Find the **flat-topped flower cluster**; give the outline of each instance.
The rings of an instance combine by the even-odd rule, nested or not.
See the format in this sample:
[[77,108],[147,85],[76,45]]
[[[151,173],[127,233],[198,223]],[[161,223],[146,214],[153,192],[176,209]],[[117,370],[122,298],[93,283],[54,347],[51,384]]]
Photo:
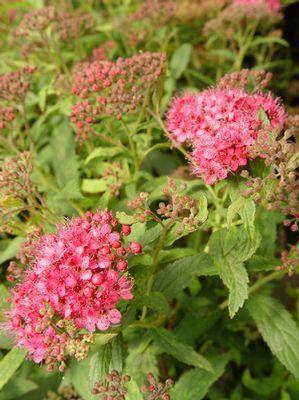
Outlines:
[[248,93],[242,88],[221,88],[215,87],[196,94],[188,94],[174,98],[167,115],[167,127],[171,134],[171,138],[176,142],[189,144],[192,148],[192,157],[194,161],[194,172],[205,179],[207,184],[213,184],[218,180],[225,179],[231,171],[236,171],[239,167],[247,164],[249,146],[253,145],[258,136],[263,124],[260,114],[261,110],[266,114],[272,129],[284,123],[285,114],[284,109],[270,93]]
[[132,291],[133,282],[126,273],[128,255],[142,252],[140,243],[132,242],[126,248],[123,243],[123,237],[130,234],[130,227],[126,225],[120,226],[117,220],[108,211],[99,211],[94,214],[88,211],[84,217],[76,217],[69,221],[66,225],[59,227],[56,233],[43,235],[32,244],[30,264],[23,281],[12,290],[12,308],[8,315],[9,319],[7,328],[16,336],[18,345],[27,349],[35,362],[40,362],[48,359],[48,363],[52,362],[52,358],[63,357],[69,340],[68,335],[59,328],[69,325],[75,330],[86,330],[93,333],[96,329],[104,332],[112,325],[119,324],[122,317],[121,313],[115,306],[120,299],[129,300],[133,298]]

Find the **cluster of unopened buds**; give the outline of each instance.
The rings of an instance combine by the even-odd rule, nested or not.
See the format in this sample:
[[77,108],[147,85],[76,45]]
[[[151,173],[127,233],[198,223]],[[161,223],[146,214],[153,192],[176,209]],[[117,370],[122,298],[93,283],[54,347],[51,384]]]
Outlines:
[[27,66],[22,69],[11,72],[0,76],[0,130],[6,127],[15,119],[16,112],[20,110],[20,106],[23,107],[26,95],[30,86],[29,80],[30,76],[35,70],[35,68]]
[[141,222],[146,222],[148,219],[153,218],[155,219],[155,215],[150,209],[148,203],[149,197],[149,193],[147,192],[141,192],[135,199],[128,201],[127,205],[130,209],[134,211],[134,214],[137,219]]
[[282,252],[281,257],[281,262],[283,263],[275,268],[278,271],[286,271],[288,275],[290,277],[294,275],[296,270],[299,266],[299,248],[294,245],[292,245],[289,251],[286,250]]
[[10,197],[25,199],[33,193],[35,192],[35,186],[32,182],[30,177],[32,169],[31,156],[30,152],[25,151],[25,152],[20,153],[18,157],[14,157],[9,159],[2,164],[0,176],[0,182],[1,194],[3,198]]
[[170,400],[171,398],[169,392],[168,394],[169,390],[173,386],[173,382],[171,379],[167,379],[165,383],[164,384],[157,381],[152,373],[148,373],[147,378],[148,384],[144,385],[141,390],[143,394],[147,396],[147,400]]
[[126,385],[131,379],[128,375],[121,376],[118,371],[114,370],[106,376],[107,385],[99,383],[101,382],[95,382],[92,392],[95,395],[100,395],[102,400],[125,400],[125,396],[127,392]]
[[225,89],[237,88],[242,89],[248,91],[252,93],[258,93],[268,87],[272,78],[272,72],[267,72],[263,70],[256,70],[242,69],[242,70],[229,73],[225,75],[220,79],[218,84],[218,88]]
[[198,211],[197,201],[189,195],[184,195],[180,193],[186,190],[187,186],[184,182],[179,185],[177,185],[176,181],[172,179],[169,179],[167,187],[163,189],[163,194],[167,197],[169,201],[167,205],[163,202],[159,202],[159,207],[157,210],[157,214],[173,221],[179,223],[179,225],[176,231],[178,235],[184,232],[185,227],[191,231],[196,230],[201,221],[197,216],[199,209]]
[[228,3],[217,15],[217,16],[206,23],[204,27],[204,33],[206,36],[212,33],[220,33],[229,39],[234,39],[239,29],[243,27],[253,26],[253,22],[260,27],[260,29],[268,30],[282,18],[281,13],[279,12],[281,5],[279,0],[234,0]]
[[128,17],[121,20],[122,28],[124,28],[124,32],[128,35],[131,45],[136,45],[145,40],[151,31],[153,26],[157,29],[162,26],[166,24],[174,15],[178,5],[175,1],[171,0],[146,0],[139,4],[141,4],[137,10],[132,14]]
[[153,87],[163,73],[165,58],[165,53],[156,53],[146,52],[134,56],[130,58],[118,58],[115,62],[101,61],[96,61],[92,62],[80,69],[74,79],[74,84],[72,90],[73,94],[84,100],[76,104],[73,108],[70,117],[72,122],[76,124],[77,130],[77,138],[85,141],[87,133],[92,132],[91,124],[98,121],[104,116],[113,115],[120,119],[125,115],[136,110],[145,100],[149,89]]
[[294,117],[287,117],[284,131],[280,129],[274,131],[265,130],[260,133],[255,143],[249,150],[250,157],[254,158],[258,156],[264,159],[265,164],[268,169],[267,175],[262,178],[251,176],[249,171],[242,171],[241,174],[247,180],[246,184],[247,188],[242,193],[246,196],[251,196],[255,201],[264,203],[266,208],[280,212],[288,217],[284,224],[294,231],[298,231],[298,204],[299,188],[296,156],[298,135],[298,118]]
[[31,179],[31,173],[32,169],[31,156],[30,152],[25,151],[19,154],[18,157],[13,157],[3,162],[0,171],[0,188],[1,192],[0,201],[0,212],[1,224],[0,231],[9,233],[10,231],[11,216],[20,212],[34,212],[44,204],[44,200],[39,193],[36,186]]
[[57,393],[56,393],[52,391],[48,391],[47,396],[45,400],[82,400],[81,396],[78,394],[72,385],[66,385],[59,388]]
[[104,180],[106,181],[107,187],[109,189],[111,196],[116,196],[116,197],[120,195],[120,190],[123,185],[123,183],[126,178],[126,173],[124,173],[124,169],[123,169],[121,164],[119,161],[115,161],[110,165],[106,168],[103,171],[101,175]]
[[25,38],[26,40],[23,45],[22,53],[25,56],[36,48],[43,44],[48,47],[51,43],[51,39],[54,35],[56,41],[66,42],[71,39],[79,37],[81,33],[90,29],[93,25],[93,18],[89,14],[79,15],[72,14],[66,11],[59,11],[53,6],[47,6],[30,12],[24,15],[18,26],[14,32],[14,36],[16,39]]
[[[137,242],[130,242],[125,248],[122,237],[130,235],[131,230],[129,225],[120,225],[110,212],[100,210],[95,213],[89,212],[83,217],[75,217],[66,224],[58,227],[56,233],[42,235],[33,242],[31,238],[29,257],[21,257],[30,260],[22,282],[12,290],[11,298],[12,308],[7,314],[8,320],[5,327],[15,338],[18,345],[26,349],[33,360],[38,363],[44,361],[49,369],[53,369],[56,364],[60,364],[60,370],[64,370],[67,355],[73,355],[80,360],[87,355],[89,344],[92,340],[91,334],[97,329],[103,331],[121,323],[122,314],[116,307],[120,299],[129,300],[133,298],[132,290],[133,282],[126,272],[128,265],[127,257],[131,254],[138,254],[142,252],[142,246]],[[82,329],[87,330],[90,334],[81,334]]]

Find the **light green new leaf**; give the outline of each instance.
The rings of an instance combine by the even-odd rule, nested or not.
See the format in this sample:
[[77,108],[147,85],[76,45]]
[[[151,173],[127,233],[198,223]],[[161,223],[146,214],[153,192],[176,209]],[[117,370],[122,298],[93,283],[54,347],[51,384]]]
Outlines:
[[13,239],[9,241],[8,240],[7,246],[4,251],[0,253],[0,264],[1,264],[15,257],[18,252],[20,248],[20,246],[24,241],[25,239],[21,237],[17,237]]
[[229,357],[225,355],[222,356],[215,357],[210,360],[215,371],[211,372],[196,368],[192,369],[181,376],[181,377],[176,383],[174,387],[171,392],[172,400],[200,400],[204,398],[208,392],[209,388],[223,375],[226,365],[229,359]]
[[126,385],[127,391],[127,393],[125,397],[126,400],[143,400],[143,397],[139,388],[135,380],[131,379]]
[[214,371],[209,361],[198,353],[191,347],[179,341],[173,333],[163,328],[158,328],[153,330],[153,334],[155,341],[161,349],[164,352],[172,356],[183,363],[207,370],[208,371]]
[[208,275],[209,276],[217,274],[217,269],[213,265],[212,261],[208,255],[204,253],[201,253],[194,256],[186,257],[176,261],[173,263],[168,265],[160,272],[157,275],[154,282],[153,290],[159,291],[163,293],[167,299],[171,299],[180,293],[183,289],[187,287],[189,283],[194,276]]
[[68,123],[64,122],[55,129],[51,142],[52,152],[53,152],[52,163],[56,178],[58,187],[60,188],[65,198],[70,199],[80,199],[82,196],[80,192],[78,165],[75,150],[74,137],[72,132]]
[[97,193],[105,192],[107,188],[107,184],[105,180],[103,179],[83,179],[81,188],[83,192],[90,193],[94,194]]
[[1,359],[0,364],[0,391],[3,387],[9,380],[15,372],[20,366],[23,362],[25,358],[26,354],[25,352],[21,350],[16,347],[15,347],[11,350]]
[[263,338],[270,348],[272,352],[289,371],[299,380],[299,328],[288,311],[274,298],[261,294],[254,294],[249,300],[247,304],[249,312],[256,324]]

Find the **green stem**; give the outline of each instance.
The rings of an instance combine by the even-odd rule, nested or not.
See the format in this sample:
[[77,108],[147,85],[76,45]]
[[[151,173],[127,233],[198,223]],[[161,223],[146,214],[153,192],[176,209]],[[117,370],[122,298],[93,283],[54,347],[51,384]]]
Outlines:
[[[156,265],[160,251],[162,250],[166,237],[168,230],[171,226],[172,225],[172,221],[169,222],[169,223],[165,225],[161,234],[155,250],[154,252],[153,259],[154,273],[155,271],[156,269]],[[146,295],[150,295],[154,280],[154,274],[153,272],[148,279]],[[140,321],[144,321],[146,317],[147,312],[147,308],[148,307],[144,306],[142,311],[142,315],[141,316]]]

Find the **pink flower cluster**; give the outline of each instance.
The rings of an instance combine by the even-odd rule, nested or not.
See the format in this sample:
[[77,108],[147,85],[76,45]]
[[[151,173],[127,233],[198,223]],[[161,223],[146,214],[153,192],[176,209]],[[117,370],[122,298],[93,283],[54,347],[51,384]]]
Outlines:
[[9,320],[6,328],[16,336],[18,345],[27,349],[36,363],[59,355],[63,358],[68,339],[68,335],[57,328],[58,321],[65,321],[78,330],[85,329],[91,333],[98,329],[105,332],[111,325],[120,323],[122,315],[115,305],[121,299],[128,300],[132,299],[132,281],[125,272],[128,264],[127,259],[129,254],[138,254],[143,250],[138,242],[131,242],[127,248],[122,244],[123,236],[130,235],[130,227],[124,224],[120,231],[118,221],[108,211],[99,211],[94,214],[88,211],[84,217],[77,217],[58,229],[56,233],[41,236],[34,244],[30,257],[31,261],[23,282],[12,291],[12,308],[8,314]]
[[194,172],[205,179],[207,184],[213,184],[218,180],[225,179],[230,171],[235,171],[241,166],[246,165],[248,158],[248,147],[253,144],[258,135],[263,123],[259,116],[260,108],[267,114],[270,124],[274,127],[283,123],[285,114],[283,107],[269,94],[258,93],[248,94],[245,90],[237,88],[212,88],[197,94],[188,94],[174,99],[167,114],[167,128],[171,133],[171,137],[175,142],[191,144],[193,150],[192,155],[194,163]]
[[234,0],[234,3],[237,4],[243,4],[251,6],[260,5],[264,5],[268,7],[271,11],[279,11],[281,7],[280,0]]

